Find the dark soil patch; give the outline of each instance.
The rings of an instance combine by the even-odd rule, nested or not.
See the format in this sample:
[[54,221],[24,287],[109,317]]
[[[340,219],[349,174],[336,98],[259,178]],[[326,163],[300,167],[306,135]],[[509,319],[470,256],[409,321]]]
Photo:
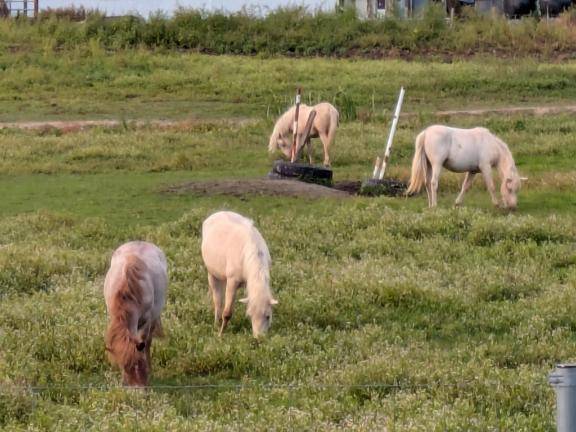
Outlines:
[[369,179],[362,183],[359,193],[360,195],[369,196],[373,196],[373,197],[382,195],[395,197],[398,196],[404,196],[407,189],[407,184],[401,181],[394,179],[387,178],[382,180],[374,179]]
[[163,192],[180,194],[187,193],[202,196],[227,195],[238,197],[242,197],[248,195],[283,196],[309,198],[344,198],[353,196],[346,190],[341,190],[310,183],[306,183],[294,180],[268,179],[247,179],[243,180],[222,180],[195,182],[190,182],[173,186],[168,188]]
[[340,191],[346,192],[352,195],[354,195],[358,194],[361,188],[362,183],[361,181],[351,180],[346,180],[344,181],[334,182],[333,188]]

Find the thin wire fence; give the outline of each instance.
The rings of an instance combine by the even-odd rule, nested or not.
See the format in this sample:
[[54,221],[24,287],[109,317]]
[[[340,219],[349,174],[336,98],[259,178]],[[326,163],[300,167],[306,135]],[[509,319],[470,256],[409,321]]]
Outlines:
[[[529,382],[504,382],[496,380],[471,379],[458,382],[433,381],[424,383],[400,381],[389,383],[323,383],[319,382],[297,383],[269,383],[259,382],[175,384],[155,384],[145,387],[128,387],[112,384],[56,384],[36,385],[16,384],[0,385],[0,396],[4,390],[20,390],[22,396],[27,397],[29,415],[24,422],[28,421],[34,412],[40,412],[40,418],[48,413],[54,403],[75,404],[81,397],[82,392],[109,392],[126,391],[129,399],[110,398],[115,401],[110,408],[117,420],[133,431],[147,430],[158,421],[158,415],[156,411],[157,397],[163,395],[169,398],[167,402],[181,423],[179,427],[186,428],[192,425],[199,418],[210,418],[210,404],[218,399],[203,393],[212,391],[223,392],[224,401],[234,404],[229,397],[246,398],[245,390],[265,391],[283,390],[282,398],[288,423],[293,409],[302,420],[302,412],[297,391],[331,391],[329,398],[337,399],[342,396],[341,392],[380,392],[380,398],[388,399],[388,404],[373,410],[371,414],[363,413],[362,422],[371,421],[370,425],[380,430],[396,431],[403,421],[402,412],[397,405],[401,392],[429,390],[450,388],[468,392],[475,388],[514,389],[528,386],[534,392],[542,394],[547,391],[554,392],[545,380]],[[82,415],[83,427],[87,430],[97,430],[101,426],[97,412],[87,410]],[[306,414],[309,424],[326,424],[330,417],[323,416],[320,411],[311,410]],[[238,421],[237,425],[243,424],[246,413],[252,409],[244,402],[245,411],[232,409],[230,416],[225,421]],[[367,393],[359,393],[363,400]],[[354,411],[353,407],[350,413],[353,417]],[[374,417],[368,420],[367,415]]]
[[[394,389],[399,390],[422,389],[432,389],[444,387],[461,388],[476,386],[507,388],[525,387],[526,383],[505,383],[497,381],[488,381],[468,380],[470,381],[455,382],[407,383],[409,382],[382,383],[344,384],[336,383],[259,383],[255,382],[247,383],[219,383],[197,384],[156,384],[142,387],[105,384],[60,384],[38,385],[14,384],[0,384],[0,391],[13,389],[26,390],[36,393],[48,391],[87,390],[109,391],[122,389],[129,390],[187,390],[191,391],[214,390],[277,389],[299,390],[362,389]],[[549,387],[547,381],[533,382],[531,387]]]

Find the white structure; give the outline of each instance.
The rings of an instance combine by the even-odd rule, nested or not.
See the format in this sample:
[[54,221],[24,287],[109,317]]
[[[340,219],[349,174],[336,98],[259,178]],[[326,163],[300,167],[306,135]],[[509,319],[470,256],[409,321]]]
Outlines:
[[429,0],[339,0],[339,6],[342,8],[354,8],[359,19],[371,19],[394,15],[400,17],[411,17],[413,14],[422,9],[429,3]]

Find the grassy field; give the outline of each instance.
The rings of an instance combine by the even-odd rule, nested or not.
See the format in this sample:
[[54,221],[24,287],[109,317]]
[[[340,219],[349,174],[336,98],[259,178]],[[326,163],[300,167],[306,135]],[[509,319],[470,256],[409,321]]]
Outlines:
[[[438,120],[430,111],[441,108],[505,105],[511,103],[550,104],[567,103],[575,91],[574,65],[480,60],[447,64],[425,62],[263,59],[133,52],[94,56],[70,53],[57,57],[26,53],[3,57],[1,120],[125,116],[143,118],[195,116],[202,119],[193,125],[167,129],[121,127],[65,134],[54,131],[0,130],[0,373],[0,430],[223,430],[554,431],[554,396],[546,377],[556,362],[576,360],[576,216],[575,172],[576,122],[573,116],[492,115],[443,119],[453,125],[489,127],[509,144],[522,174],[530,177],[520,193],[518,212],[508,215],[492,208],[479,179],[459,210],[451,207],[458,188],[458,176],[442,175],[439,209],[425,210],[425,197],[322,200],[252,196],[242,198],[180,195],[161,192],[169,185],[192,180],[262,177],[273,159],[265,153],[274,111],[283,107],[296,79],[312,92],[311,99],[349,95],[356,110],[371,113],[358,120],[341,122],[333,155],[336,180],[365,178],[386,138],[389,111],[399,84],[408,83],[406,110],[418,114],[401,119],[389,174],[406,180],[417,131]],[[103,340],[106,316],[101,289],[110,254],[121,242],[141,238],[158,244],[169,257],[171,285],[163,319],[167,336],[153,345],[153,390],[139,393],[119,388],[120,374],[105,360]],[[241,304],[222,340],[214,332],[205,271],[199,253],[201,221],[219,209],[232,209],[253,218],[268,242],[273,259],[272,288],[279,302],[269,337],[260,343],[254,342]],[[216,119],[248,117],[251,123],[221,122]],[[100,80],[82,80],[98,69],[105,72]]]
[[408,89],[404,111],[424,115],[432,111],[465,108],[489,108],[522,105],[555,105],[572,104],[576,96],[576,62],[542,63],[531,59],[503,60],[486,57],[448,63],[425,61],[377,61],[354,59],[297,59],[279,58],[267,59],[243,57],[153,52],[142,50],[121,51],[113,55],[96,45],[55,53],[50,47],[46,50],[0,51],[0,121],[12,121],[111,118],[116,119],[195,118],[206,119],[255,117],[273,119],[289,105],[298,84],[304,88],[303,100],[309,104],[328,99],[340,108],[344,120],[382,118],[388,119],[401,85]]

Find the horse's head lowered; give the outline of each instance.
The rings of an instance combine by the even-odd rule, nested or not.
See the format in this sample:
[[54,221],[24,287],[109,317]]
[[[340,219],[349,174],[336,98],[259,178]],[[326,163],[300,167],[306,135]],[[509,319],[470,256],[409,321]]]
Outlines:
[[278,148],[288,159],[291,155],[291,150],[292,144],[291,140],[281,135],[273,134],[270,139],[269,148],[269,152],[272,153]]
[[250,316],[252,324],[253,335],[256,339],[265,335],[269,329],[272,321],[272,306],[277,305],[278,301],[272,298],[266,300],[249,302],[249,298],[244,298],[239,301],[247,304],[247,315]]
[[517,206],[517,194],[520,189],[522,180],[526,180],[526,178],[521,178],[515,170],[511,170],[510,172],[505,175],[502,181],[500,190],[504,206],[511,210],[515,210]]

